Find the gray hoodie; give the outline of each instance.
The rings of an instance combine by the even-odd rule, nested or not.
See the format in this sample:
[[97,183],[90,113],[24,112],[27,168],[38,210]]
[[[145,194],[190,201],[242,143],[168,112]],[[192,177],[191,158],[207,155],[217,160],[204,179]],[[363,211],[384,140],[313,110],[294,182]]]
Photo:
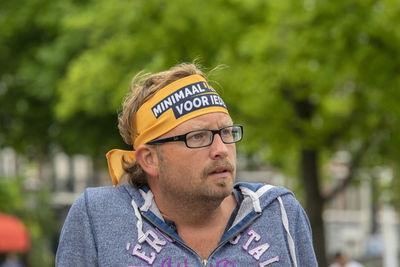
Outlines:
[[292,193],[284,188],[261,184],[238,183],[234,187],[234,193],[239,204],[232,217],[217,247],[207,259],[203,259],[180,238],[173,223],[163,219],[154,201],[152,193],[146,186],[138,190],[129,185],[114,187],[88,188],[72,205],[62,230],[56,258],[56,266],[122,266],[127,267],[150,266],[180,267],[193,266],[232,267],[255,266],[304,266],[309,267],[318,266],[313,249],[310,225],[306,214]]

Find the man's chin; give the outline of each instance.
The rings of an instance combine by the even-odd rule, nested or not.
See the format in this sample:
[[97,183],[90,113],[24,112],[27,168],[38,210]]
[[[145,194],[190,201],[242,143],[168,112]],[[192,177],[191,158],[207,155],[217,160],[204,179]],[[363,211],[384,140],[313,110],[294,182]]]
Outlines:
[[229,179],[221,179],[216,181],[213,189],[214,193],[214,195],[224,198],[228,196],[232,193],[233,189],[233,181]]
[[232,177],[225,177],[217,179],[216,178],[215,183],[216,185],[223,188],[228,187],[233,188],[233,184],[234,182]]

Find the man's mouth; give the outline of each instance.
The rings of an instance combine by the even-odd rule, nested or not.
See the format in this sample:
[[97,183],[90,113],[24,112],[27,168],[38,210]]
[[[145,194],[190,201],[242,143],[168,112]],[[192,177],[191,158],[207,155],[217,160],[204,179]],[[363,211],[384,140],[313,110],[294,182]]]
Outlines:
[[216,162],[215,162],[203,170],[203,177],[205,178],[211,175],[213,176],[217,176],[224,177],[227,175],[232,174],[234,171],[234,167],[229,161],[225,160],[222,161]]
[[215,174],[222,173],[230,172],[231,171],[229,167],[223,166],[219,166],[215,168],[211,171],[211,174]]

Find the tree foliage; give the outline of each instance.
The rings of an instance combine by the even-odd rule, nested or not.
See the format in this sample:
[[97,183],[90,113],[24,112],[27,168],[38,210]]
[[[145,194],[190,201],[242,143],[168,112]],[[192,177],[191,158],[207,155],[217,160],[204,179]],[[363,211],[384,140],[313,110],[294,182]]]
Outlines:
[[[305,201],[314,228],[323,221],[321,216],[323,204],[316,208],[309,203],[328,201],[355,178],[359,169],[379,165],[388,165],[396,168],[399,151],[399,125],[400,109],[397,103],[400,98],[398,70],[400,66],[399,37],[400,4],[391,0],[286,1],[238,0],[196,1],[183,0],[170,2],[156,0],[140,1],[68,1],[58,2],[43,0],[21,1],[1,2],[1,27],[0,65],[0,146],[10,145],[22,152],[37,155],[38,151],[45,154],[53,146],[59,146],[69,153],[87,153],[100,158],[110,148],[123,146],[116,127],[116,116],[122,99],[128,90],[130,79],[140,70],[151,72],[163,70],[183,61],[188,62],[197,58],[201,64],[210,67],[225,64],[230,66],[212,77],[219,82],[213,83],[228,105],[235,120],[245,125],[246,142],[240,146],[249,155],[256,153],[268,162],[289,174],[302,177],[299,183],[305,193]],[[351,153],[350,172],[343,184],[334,184],[327,190],[321,190],[332,183],[329,175],[320,167],[342,149]],[[323,228],[313,235],[319,240],[323,240]],[[321,267],[324,258],[319,255]]]

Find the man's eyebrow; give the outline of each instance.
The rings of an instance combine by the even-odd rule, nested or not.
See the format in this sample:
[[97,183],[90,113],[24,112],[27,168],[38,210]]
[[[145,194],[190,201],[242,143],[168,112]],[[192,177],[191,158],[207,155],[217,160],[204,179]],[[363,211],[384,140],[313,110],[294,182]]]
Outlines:
[[[194,127],[191,131],[202,130],[214,130],[214,127],[204,127],[196,126],[198,127]],[[221,125],[216,128],[219,129],[230,126],[235,125],[232,123],[222,123]]]

